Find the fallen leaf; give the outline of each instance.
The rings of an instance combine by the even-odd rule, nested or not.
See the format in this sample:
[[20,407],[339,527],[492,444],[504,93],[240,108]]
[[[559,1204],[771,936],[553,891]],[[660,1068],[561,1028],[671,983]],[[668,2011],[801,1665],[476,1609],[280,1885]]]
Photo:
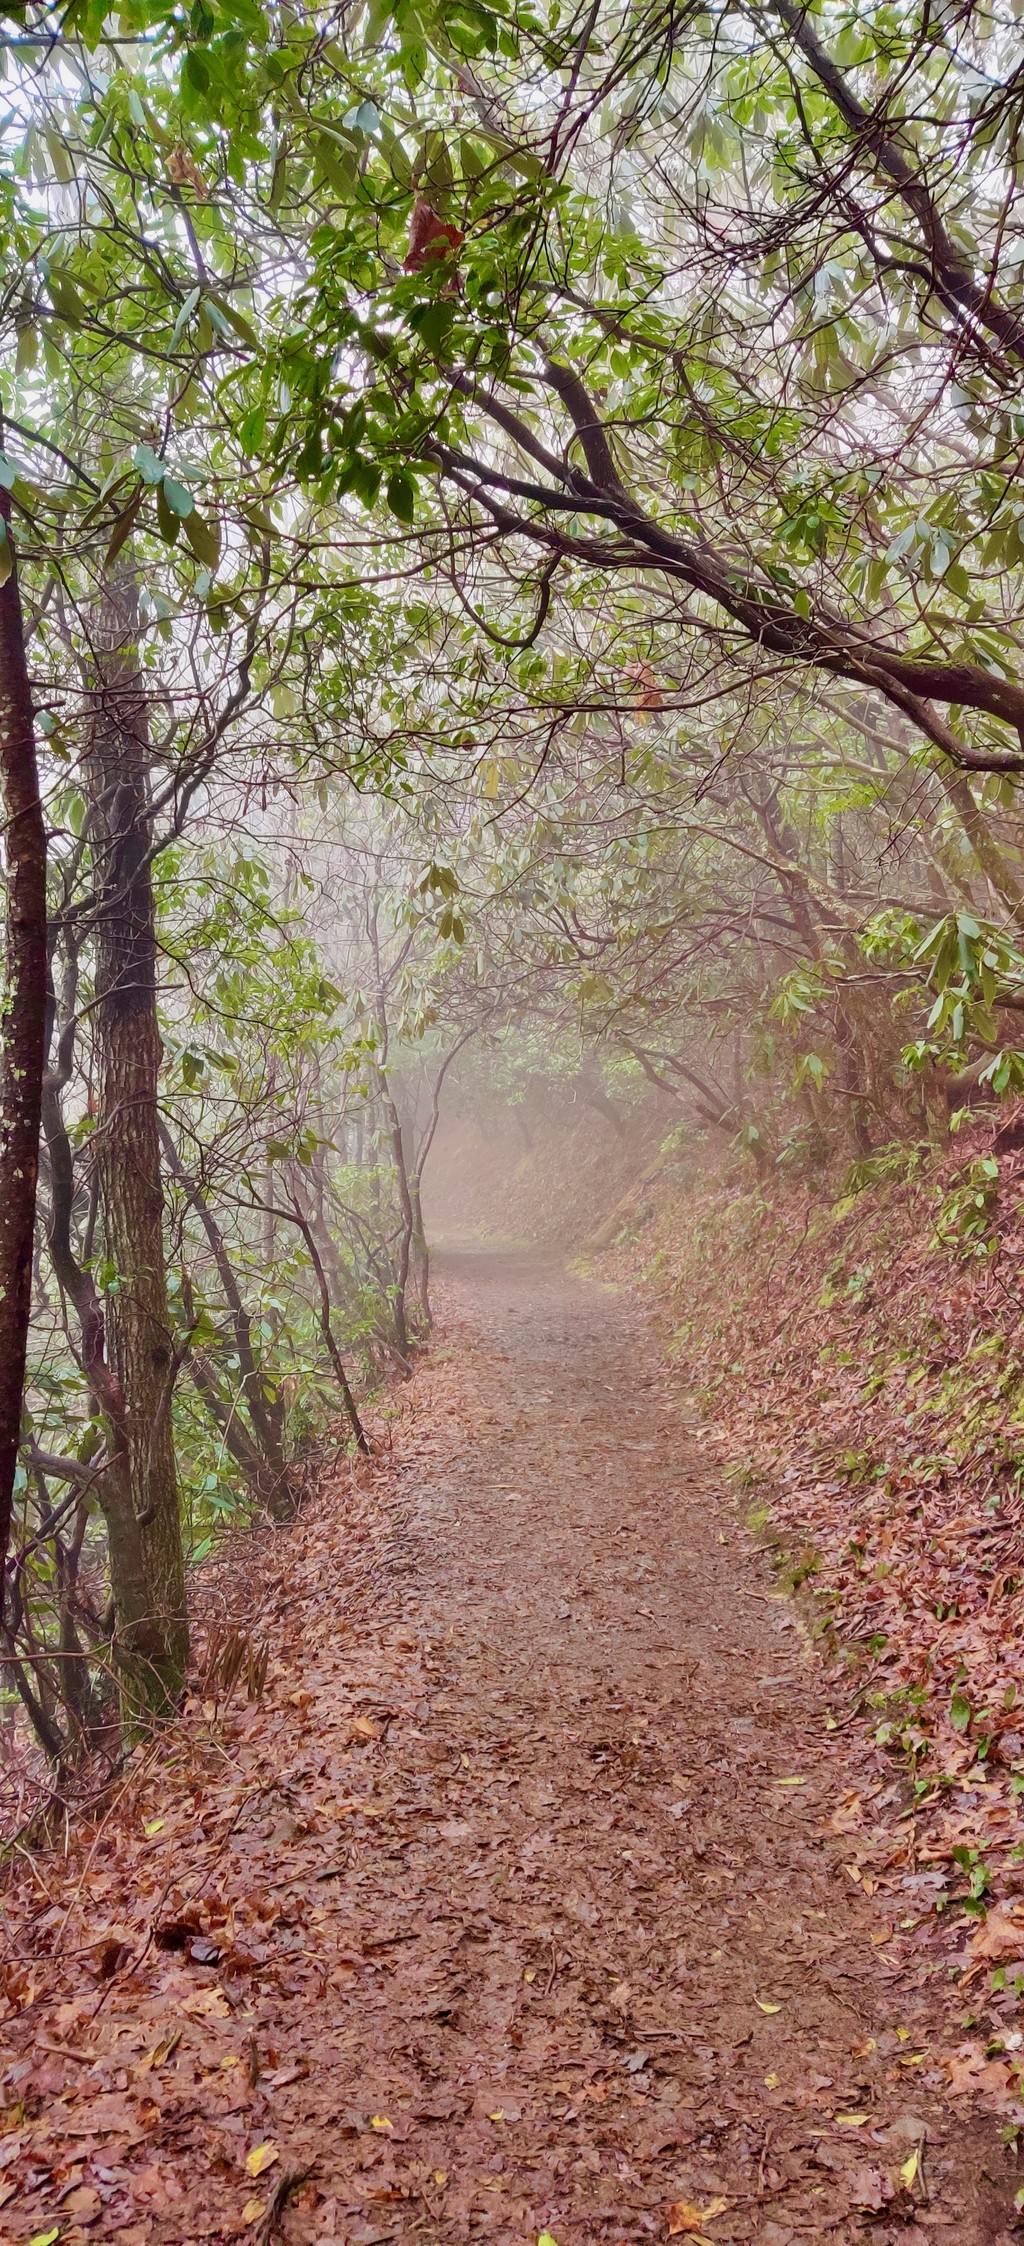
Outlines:
[[246,2171],[252,2178],[257,2178],[277,2163],[280,2157],[278,2148],[271,2140],[259,2144],[248,2153],[245,2162]]
[[146,1822],[143,1827],[144,1835],[148,1838],[154,1837],[164,1829],[166,1822],[165,1818],[161,1817]]
[[203,1989],[181,1999],[180,2009],[192,2017],[228,2018],[231,2009],[223,1992],[219,1987]]
[[754,1999],[755,2003],[763,2014],[778,2014],[782,2008],[782,2004],[758,1998],[755,1992]]
[[912,2188],[918,2174],[920,2162],[920,2150],[918,2146],[911,2154],[905,2162],[901,2164],[899,2171],[900,2180],[904,2188],[908,2191]]
[[774,1782],[780,1786],[794,1788],[803,1787],[807,1782],[806,1776],[778,1776]]
[[[266,2075],[263,2079],[275,2088],[282,2088],[307,2075],[309,2071],[308,2061],[302,2059],[286,2063]],[[221,2061],[222,2065],[238,2064],[237,2056],[229,2060]]]
[[972,2095],[989,2091],[1000,2094],[1009,2087],[1010,2071],[1006,2061],[996,2059],[986,2063],[980,2047],[968,2047],[964,2052],[950,2055],[945,2061],[951,2096]]
[[27,2246],[54,2246],[60,2235],[60,2226],[56,2225],[47,2231],[34,2234]]
[[836,2114],[834,2117],[835,2125],[843,2127],[858,2128],[864,2126],[868,2122],[869,2116],[865,2113],[847,2113],[843,2114]]
[[850,2172],[846,2180],[852,2207],[870,2212],[880,2212],[884,2209],[887,2198],[892,2194],[886,2190],[885,2180],[879,2171],[867,2166],[859,2166]]
[[265,2202],[259,2198],[253,2197],[246,2202],[242,2210],[242,2221],[248,2226],[259,2220],[265,2210]]
[[370,2121],[371,2128],[378,2132],[389,2132],[393,2130],[393,2123],[387,2116],[373,2115]]
[[109,1937],[96,1946],[92,1960],[92,1970],[99,1980],[106,1981],[114,1977],[131,1955],[131,1951],[129,1945],[116,1937]]
[[990,1909],[984,1922],[972,1937],[968,1945],[969,1954],[977,1960],[996,1962],[1024,1959],[1024,1924],[1012,1917],[1008,1909],[998,1905]]
[[668,2208],[668,2230],[670,2236],[687,2235],[696,2237],[703,2231],[704,2225],[726,2210],[727,2200],[719,2195],[702,2209],[685,2199],[677,2202]]
[[557,2246],[557,2242],[554,2238],[551,2232],[545,2229],[538,2235],[537,2246]]
[[61,2203],[66,2213],[79,2221],[91,2221],[100,2212],[102,2204],[99,2192],[91,2186],[83,2185],[76,2187],[63,2198]]
[[780,2078],[776,2072],[771,2072],[764,2077],[764,2085],[771,2090],[779,2086]]
[[69,2136],[113,2135],[136,2143],[146,2134],[136,2108],[127,2097],[120,2093],[112,2092],[93,2097],[76,2117],[68,2119],[64,2125],[64,2133]]
[[882,1946],[892,1939],[894,1931],[892,1926],[872,1931],[870,1939],[872,1945],[878,1947]]
[[163,2038],[148,2051],[139,2063],[138,2072],[145,2072],[163,2066],[176,2049],[181,2039],[182,2031],[178,2028]]

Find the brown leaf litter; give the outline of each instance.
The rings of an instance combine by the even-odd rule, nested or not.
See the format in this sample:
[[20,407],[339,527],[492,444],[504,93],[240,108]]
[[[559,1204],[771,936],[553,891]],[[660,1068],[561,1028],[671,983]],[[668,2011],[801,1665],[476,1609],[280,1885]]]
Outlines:
[[[183,2246],[183,2241],[462,2242],[612,2246],[673,2236],[777,2246],[813,2239],[983,2246],[1007,2223],[1015,2174],[992,2123],[977,2117],[969,2059],[947,2053],[929,1960],[904,1951],[890,1896],[849,1871],[851,1839],[873,1823],[898,1846],[900,1791],[883,1757],[856,1732],[829,1733],[826,1685],[798,1624],[681,1424],[638,1311],[624,1298],[523,1260],[475,1255],[451,1260],[444,1336],[395,1404],[394,1452],[355,1474],[339,1465],[297,1523],[236,1551],[237,1610],[270,1651],[263,1699],[193,1702],[179,1726],[128,1769],[110,1802],[51,1851],[22,1857],[7,1894],[0,2231],[18,2246]],[[950,2064],[968,2068],[963,2097],[950,2103]]]

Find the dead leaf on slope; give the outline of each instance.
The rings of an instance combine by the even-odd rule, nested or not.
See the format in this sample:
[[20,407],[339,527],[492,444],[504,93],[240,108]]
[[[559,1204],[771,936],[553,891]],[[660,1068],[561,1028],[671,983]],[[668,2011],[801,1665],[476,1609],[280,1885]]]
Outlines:
[[854,2167],[846,2179],[850,2195],[851,2206],[861,2211],[878,2212],[883,2210],[891,2193],[881,2172],[866,2165]]
[[78,2222],[91,2222],[100,2213],[102,2204],[99,2192],[93,2186],[80,2185],[73,2188],[61,2202],[64,2213]]
[[[139,2141],[146,2133],[135,2108],[122,2093],[110,2093],[94,2097],[84,2104],[80,2116],[72,2115],[64,2124],[64,2133],[69,2136],[115,2135],[133,2142]],[[156,2110],[149,2108],[151,2114]]]
[[278,2147],[271,2141],[265,2141],[254,2147],[246,2156],[245,2165],[247,2173],[253,2178],[257,2178],[268,2171],[280,2158]]
[[699,2236],[706,2224],[725,2211],[728,2203],[724,2197],[718,2196],[701,2209],[688,2200],[681,2200],[668,2207],[668,2232],[670,2237],[682,2235]]
[[226,2018],[230,2016],[230,2006],[222,1990],[218,1986],[198,1991],[181,1999],[180,2009],[191,2016],[199,2017]]
[[979,1962],[1004,1963],[1024,1958],[1024,1923],[1012,1916],[1008,1908],[997,1905],[990,1909],[984,1922],[972,1937],[968,1945],[970,1955]]

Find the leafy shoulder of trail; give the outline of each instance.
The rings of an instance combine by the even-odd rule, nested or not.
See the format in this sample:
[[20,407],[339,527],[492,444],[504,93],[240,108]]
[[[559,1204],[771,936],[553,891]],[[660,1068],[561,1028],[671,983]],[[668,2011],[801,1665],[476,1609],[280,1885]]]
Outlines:
[[[656,1301],[670,1356],[694,1385],[708,1433],[757,1529],[771,1540],[781,1581],[805,1597],[814,1635],[847,1673],[851,1713],[868,1718],[877,1746],[904,1762],[909,1788],[905,1815],[884,1859],[913,1916],[901,1922],[915,1944],[968,1940],[960,1962],[965,1979],[1001,2000],[1023,1991],[1024,1926],[1009,1899],[1024,1890],[1024,1707],[1019,1699],[1024,1589],[1021,1531],[1024,1512],[1024,1112],[973,1121],[942,1151],[896,1149],[846,1171],[754,1185],[728,1178],[700,1188],[672,1161],[636,1185],[604,1232],[601,1273],[638,1283]],[[878,1866],[866,1806],[855,1797],[837,1809],[837,1830],[851,1833],[851,1873],[860,1879]],[[1014,2071],[1003,2052],[970,2048],[963,2060],[997,2089]]]

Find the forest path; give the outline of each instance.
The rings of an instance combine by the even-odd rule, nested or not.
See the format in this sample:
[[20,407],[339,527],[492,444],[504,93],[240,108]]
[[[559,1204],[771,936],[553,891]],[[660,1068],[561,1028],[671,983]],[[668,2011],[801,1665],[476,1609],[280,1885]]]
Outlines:
[[844,1873],[830,1815],[861,1778],[855,1747],[825,1730],[826,1690],[795,1618],[686,1433],[639,1309],[625,1297],[524,1258],[477,1253],[443,1260],[443,1339],[405,1398],[385,1517],[366,1520],[342,1485],[279,1540],[261,1615],[277,1650],[266,1701],[232,1711],[214,1746],[173,1746],[117,1828],[101,1827],[85,1858],[78,1889],[126,1946],[99,1995],[68,1952],[31,2018],[9,2023],[17,2060],[5,2096],[46,2097],[22,2152],[30,2187],[3,2208],[17,2246],[37,2232],[126,2246],[230,2238],[533,2245],[545,2229],[563,2246],[694,2236],[772,2246],[805,2239],[988,2246],[1010,2199],[996,2129],[939,2096],[927,1991],[901,1977],[886,1949],[892,1919]]

